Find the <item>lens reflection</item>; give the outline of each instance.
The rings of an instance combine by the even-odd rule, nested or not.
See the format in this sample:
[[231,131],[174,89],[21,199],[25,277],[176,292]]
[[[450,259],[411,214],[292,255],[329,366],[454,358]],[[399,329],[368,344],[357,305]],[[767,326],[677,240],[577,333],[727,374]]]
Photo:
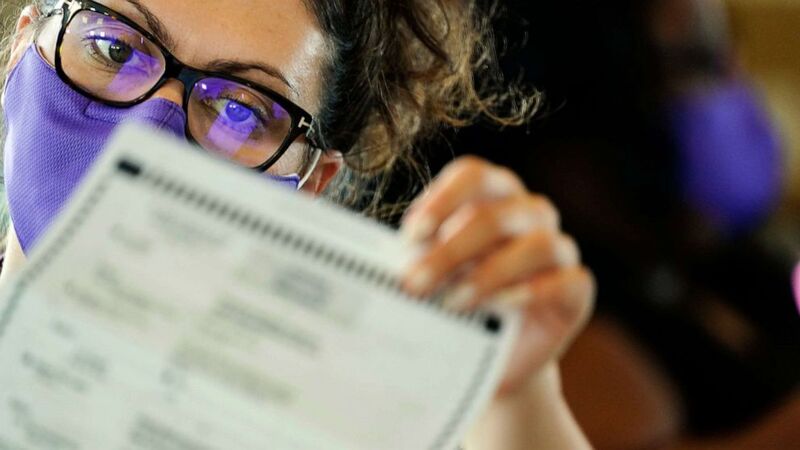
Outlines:
[[273,157],[291,130],[292,121],[290,115],[285,109],[268,97],[250,88],[228,80],[216,78],[208,78],[200,81],[195,85],[189,103],[190,131],[193,137],[204,147],[248,167],[257,167]]
[[82,88],[96,96],[113,102],[126,102],[136,100],[150,91],[163,75],[166,66],[165,59],[159,48],[140,33],[123,23],[102,14],[89,11],[81,11],[72,19],[66,30],[60,50],[63,70],[67,76]]

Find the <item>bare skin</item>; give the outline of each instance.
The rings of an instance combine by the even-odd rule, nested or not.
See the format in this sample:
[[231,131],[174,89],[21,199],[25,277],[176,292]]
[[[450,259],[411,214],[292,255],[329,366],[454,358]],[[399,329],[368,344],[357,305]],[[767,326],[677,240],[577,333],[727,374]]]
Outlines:
[[670,450],[778,450],[794,448],[800,437],[796,424],[800,422],[800,391],[796,392],[759,419],[747,425],[716,436],[691,437],[683,428],[681,407],[677,391],[648,354],[617,322],[598,317],[577,340],[563,361],[564,387],[568,399],[573,401],[575,415],[598,450],[642,450],[647,449]]
[[[589,318],[594,296],[594,280],[582,263],[573,240],[561,232],[556,209],[548,200],[527,191],[514,173],[476,158],[463,158],[450,164],[411,208],[404,221],[403,230],[408,239],[427,242],[429,250],[409,272],[404,286],[410,293],[421,294],[450,285],[450,307],[463,310],[496,301],[518,308],[525,315],[525,326],[496,399],[469,438],[467,449],[578,449],[590,447],[572,417],[561,392],[557,360]],[[323,35],[300,0],[257,1],[264,13],[253,14],[253,1],[219,0],[210,3],[193,0],[108,0],[101,2],[125,14],[146,27],[147,22],[134,3],[147,7],[173,36],[171,51],[185,63],[201,68],[218,58],[234,59],[245,54],[248,59],[277,68],[288,83],[254,70],[238,74],[281,92],[313,114],[318,111],[321,91],[320,68],[328,56]],[[325,156],[304,189],[314,196],[322,191],[341,167],[341,154],[331,149]],[[14,43],[12,65],[32,40],[30,29],[37,13],[29,7],[18,21],[19,38]],[[4,276],[24,266],[24,255],[11,228]],[[44,56],[52,60],[57,25],[47,23],[37,42]],[[153,95],[181,104],[184,86],[173,80]]]

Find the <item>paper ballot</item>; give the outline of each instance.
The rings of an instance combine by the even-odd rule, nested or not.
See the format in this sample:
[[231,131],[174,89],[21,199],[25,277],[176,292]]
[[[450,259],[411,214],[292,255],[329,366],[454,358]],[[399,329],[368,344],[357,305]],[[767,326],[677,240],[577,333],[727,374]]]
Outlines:
[[395,233],[356,215],[298,193],[176,141],[130,125],[119,132],[45,238],[32,253],[24,271],[4,288],[0,302],[0,450],[105,450],[362,449],[366,450],[453,449],[494,393],[518,327],[518,317],[498,310],[458,316],[444,311],[436,302],[409,299],[398,290],[398,278],[413,256]]

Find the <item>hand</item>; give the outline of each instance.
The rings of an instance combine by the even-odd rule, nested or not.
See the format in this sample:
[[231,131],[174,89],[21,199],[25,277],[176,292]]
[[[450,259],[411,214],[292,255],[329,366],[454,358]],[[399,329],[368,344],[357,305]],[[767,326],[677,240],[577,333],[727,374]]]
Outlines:
[[409,271],[404,281],[404,288],[413,295],[429,295],[444,287],[446,307],[457,310],[468,310],[491,303],[519,308],[524,314],[523,327],[501,387],[501,394],[512,393],[524,385],[550,362],[556,360],[587,321],[592,308],[595,290],[593,276],[581,263],[578,247],[573,239],[561,232],[558,212],[546,198],[528,192],[521,181],[510,171],[473,157],[463,157],[449,165],[418,200],[414,202],[403,220],[402,231],[412,241],[428,244],[426,252]]

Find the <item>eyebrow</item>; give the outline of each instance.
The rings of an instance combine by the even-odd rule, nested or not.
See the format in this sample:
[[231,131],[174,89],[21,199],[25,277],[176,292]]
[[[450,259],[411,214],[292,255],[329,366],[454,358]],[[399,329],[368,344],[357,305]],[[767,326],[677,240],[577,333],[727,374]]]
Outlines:
[[[288,87],[297,95],[297,91],[295,88],[278,69],[271,65],[257,62],[222,59],[212,61],[206,65],[206,69],[210,71],[230,73],[235,74],[254,70],[262,72],[267,75],[280,81]],[[170,49],[176,48],[176,42],[172,35],[168,32],[162,21],[149,9],[138,0],[125,0],[130,4],[143,16],[149,28],[155,37],[165,46]]]
[[165,46],[169,48],[175,48],[175,41],[172,35],[167,30],[163,23],[160,19],[138,0],[125,0],[138,10],[140,14],[144,17],[147,24],[154,36]]
[[241,73],[254,70],[261,72],[280,81],[288,87],[293,93],[298,94],[298,92],[295,88],[278,69],[271,65],[258,62],[230,60],[226,59],[218,59],[212,61],[205,65],[206,69],[213,72],[234,73]]

